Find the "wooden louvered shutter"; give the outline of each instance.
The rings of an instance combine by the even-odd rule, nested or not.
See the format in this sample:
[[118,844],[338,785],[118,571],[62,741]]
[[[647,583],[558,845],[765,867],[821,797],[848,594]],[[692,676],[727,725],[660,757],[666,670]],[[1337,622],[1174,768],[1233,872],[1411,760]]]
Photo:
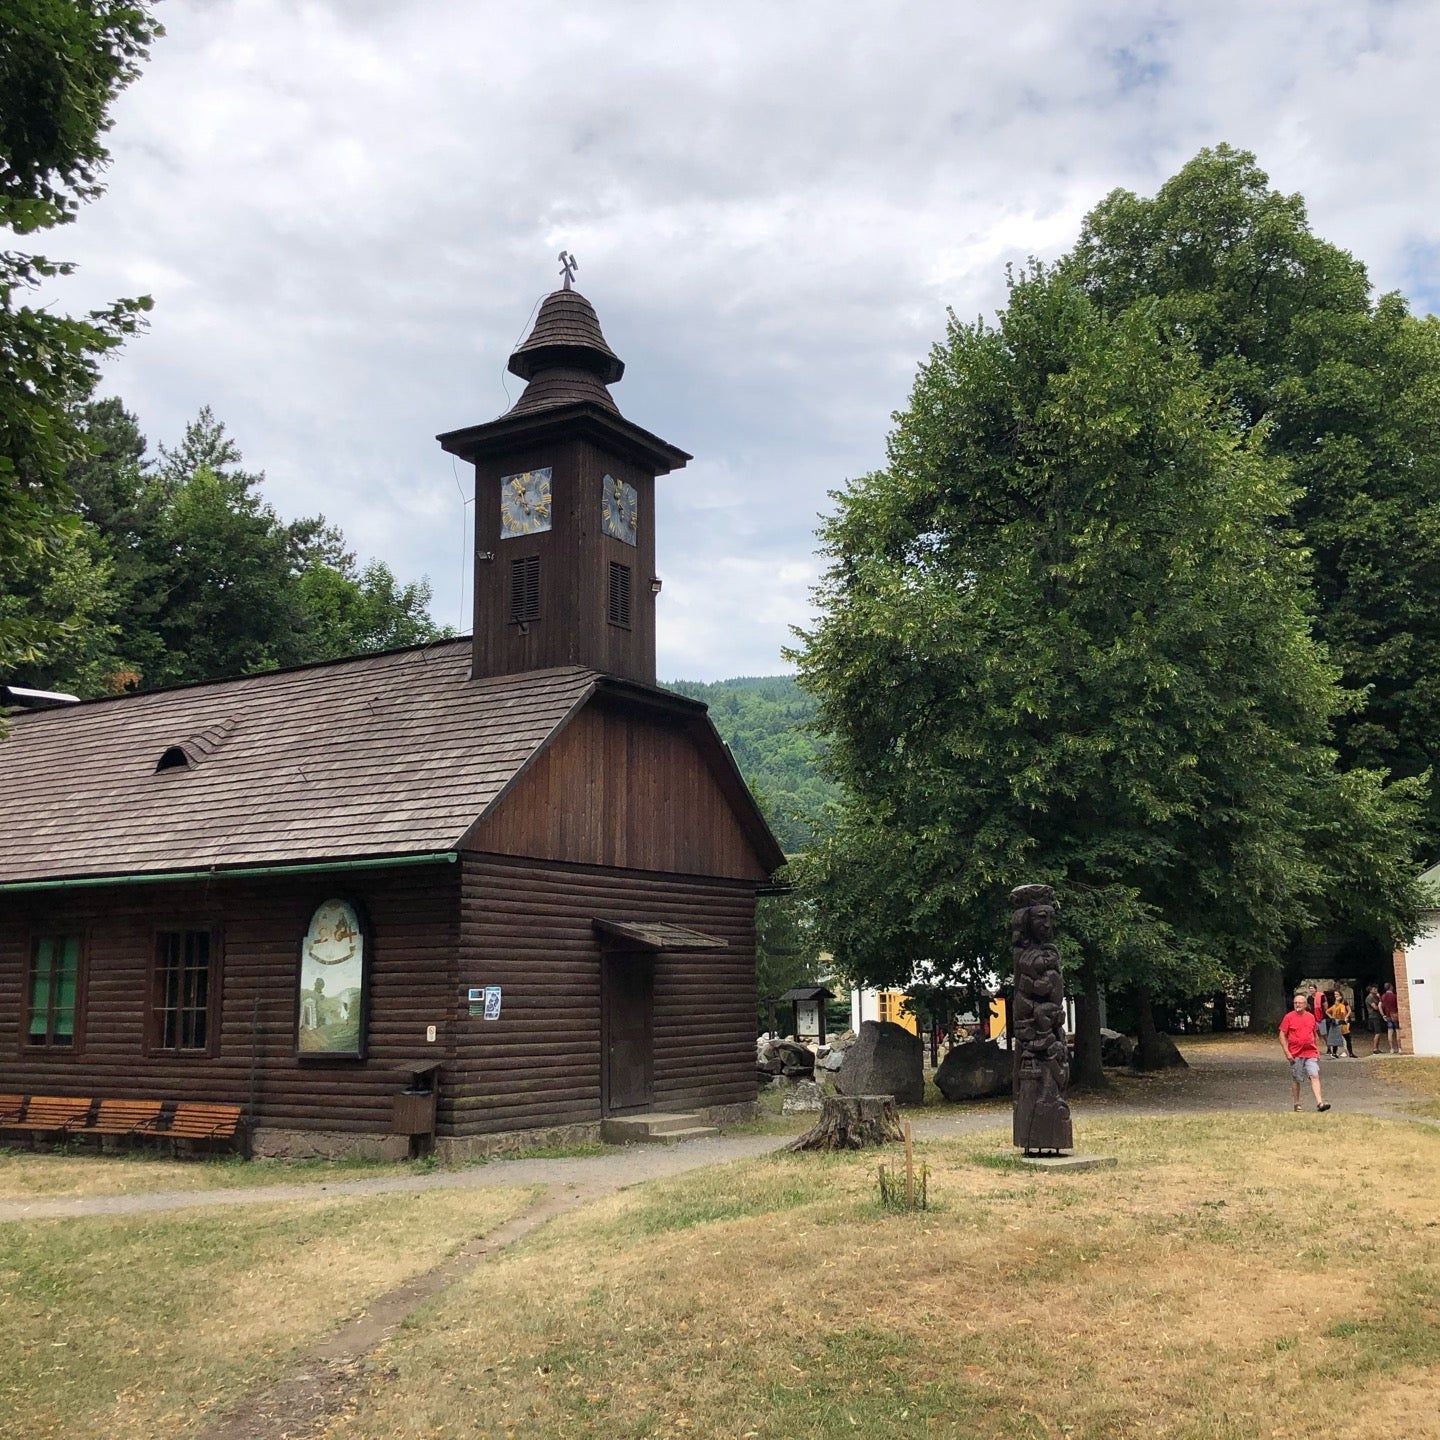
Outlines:
[[540,614],[539,593],[539,555],[531,555],[512,559],[510,565],[510,620],[517,622],[530,622],[538,619]]
[[607,602],[607,618],[609,623],[629,629],[631,625],[631,567],[611,560],[609,564],[609,578]]

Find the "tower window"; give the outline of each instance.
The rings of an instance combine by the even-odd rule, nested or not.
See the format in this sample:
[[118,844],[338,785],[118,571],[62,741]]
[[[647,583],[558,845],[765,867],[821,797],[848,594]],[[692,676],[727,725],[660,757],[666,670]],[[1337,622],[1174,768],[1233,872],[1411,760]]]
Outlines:
[[631,567],[611,560],[609,564],[609,577],[607,601],[607,619],[609,623],[629,629],[631,625],[631,606],[632,584]]
[[530,555],[512,559],[510,563],[510,621],[523,623],[537,620],[540,614],[539,591],[539,555]]

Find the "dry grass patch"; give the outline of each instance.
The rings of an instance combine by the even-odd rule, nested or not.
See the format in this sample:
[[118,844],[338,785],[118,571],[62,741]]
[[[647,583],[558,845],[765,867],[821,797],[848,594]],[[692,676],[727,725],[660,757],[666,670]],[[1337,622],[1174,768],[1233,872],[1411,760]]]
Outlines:
[[4,1368],[0,1370],[0,1434],[29,1437],[152,1437],[191,1435],[217,1404],[285,1373],[296,1350],[334,1329],[381,1293],[430,1268],[465,1242],[524,1209],[533,1191],[468,1189],[111,1219],[69,1220],[0,1225],[0,1333],[6,1337]]
[[1367,1067],[1384,1082],[1396,1090],[1398,1095],[1411,1100],[1410,1109],[1418,1114],[1440,1119],[1440,1058],[1405,1056],[1391,1057],[1383,1054],[1377,1057],[1365,1059]]
[[247,1160],[235,1155],[175,1159],[157,1152],[99,1153],[93,1146],[40,1151],[0,1148],[0,1201],[64,1197],[109,1196],[165,1190],[202,1190],[243,1186],[334,1181],[406,1173],[406,1162],[393,1163],[359,1160]]
[[[1404,1426],[1367,1412],[1346,1417],[1347,1436],[1440,1435],[1440,1269],[1432,1198],[1440,1187],[1440,1135],[1372,1118],[1283,1114],[1093,1119],[1084,1122],[1084,1148],[1119,1155],[1120,1169],[1061,1176],[1014,1170],[1001,1133],[920,1145],[938,1210],[908,1216],[882,1212],[875,1201],[875,1156],[780,1155],[641,1186],[560,1219],[421,1311],[383,1353],[365,1404],[326,1433],[334,1440],[480,1435],[617,1436],[969,1435],[1093,1439],[1305,1436],[1314,1428],[1314,1375],[1371,1377],[1412,1399]],[[1335,1270],[1336,1253],[1362,1239],[1383,1246],[1390,1267]],[[1365,1152],[1374,1169],[1359,1177],[1315,1158],[1327,1140],[1338,1154]]]

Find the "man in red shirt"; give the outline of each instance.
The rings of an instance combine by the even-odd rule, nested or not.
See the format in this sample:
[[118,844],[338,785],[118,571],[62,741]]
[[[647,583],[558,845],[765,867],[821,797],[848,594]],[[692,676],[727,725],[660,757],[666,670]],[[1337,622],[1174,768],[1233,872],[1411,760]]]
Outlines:
[[1390,1054],[1399,1054],[1399,1024],[1398,997],[1395,992],[1393,983],[1386,982],[1380,1000],[1381,1012],[1386,1028]]
[[1279,1038],[1291,1071],[1293,1109],[1300,1110],[1301,1079],[1308,1078],[1314,1097],[1317,1111],[1324,1112],[1332,1108],[1323,1099],[1319,1074],[1318,1051],[1316,1040],[1317,1023],[1303,992],[1293,996],[1293,1010],[1284,1016],[1279,1028]]

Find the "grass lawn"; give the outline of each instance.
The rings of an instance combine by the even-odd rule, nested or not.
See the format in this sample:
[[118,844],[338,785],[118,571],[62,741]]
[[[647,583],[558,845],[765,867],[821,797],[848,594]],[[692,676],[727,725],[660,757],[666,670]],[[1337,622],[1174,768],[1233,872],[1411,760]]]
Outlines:
[[1335,1376],[1336,1428],[1350,1438],[1440,1436],[1440,1134],[1397,1121],[1290,1113],[1179,1116],[1159,1121],[1095,1114],[1084,1122],[1084,1148],[1119,1156],[1118,1170],[1038,1176],[1017,1166],[1001,1131],[919,1146],[938,1208],[918,1216],[883,1212],[875,1204],[875,1156],[780,1155],[639,1186],[560,1218],[428,1304],[375,1357],[364,1403],[325,1432],[328,1440],[484,1436],[984,1436],[1119,1440],[1313,1436],[1328,1423],[1316,1409],[1317,1375]]
[[533,1191],[465,1189],[112,1219],[67,1220],[0,1225],[0,1327],[6,1360],[0,1371],[0,1435],[21,1437],[148,1437],[193,1435],[213,1406],[290,1372],[295,1352],[360,1312],[371,1299],[418,1273],[527,1206]]

